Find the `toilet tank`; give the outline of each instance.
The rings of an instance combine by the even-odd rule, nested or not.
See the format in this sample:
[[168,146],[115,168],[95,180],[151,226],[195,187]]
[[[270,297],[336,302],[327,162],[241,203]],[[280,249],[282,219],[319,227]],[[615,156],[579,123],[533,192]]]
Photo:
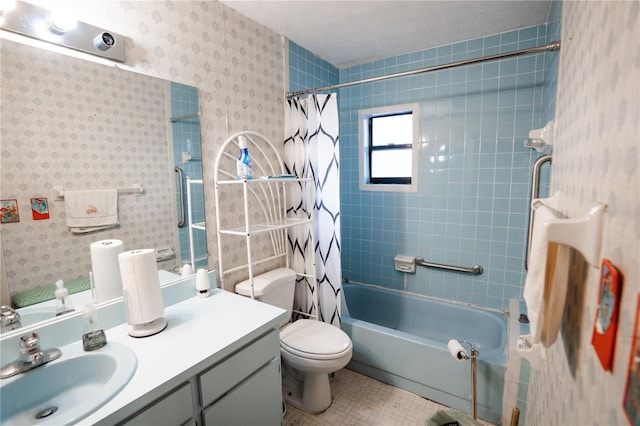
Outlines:
[[[254,297],[265,303],[287,310],[287,315],[280,325],[282,326],[290,321],[293,305],[296,277],[296,273],[292,269],[286,268],[278,268],[253,277],[254,288]],[[245,296],[251,297],[251,286],[248,279],[239,283],[235,287],[235,293]]]

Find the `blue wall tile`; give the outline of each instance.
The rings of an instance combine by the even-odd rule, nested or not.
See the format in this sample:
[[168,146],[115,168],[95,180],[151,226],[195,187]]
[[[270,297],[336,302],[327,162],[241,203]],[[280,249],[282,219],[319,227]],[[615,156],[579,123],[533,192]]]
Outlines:
[[[417,293],[506,310],[510,298],[521,298],[525,274],[523,264],[530,185],[530,169],[538,154],[522,146],[530,130],[541,127],[554,115],[555,83],[557,76],[557,53],[546,52],[339,89],[340,133],[343,278]],[[418,193],[391,193],[359,191],[357,110],[407,102],[420,102],[420,139],[425,142],[420,150]],[[331,74],[333,80],[311,85],[320,86],[359,79],[497,53],[545,43],[559,35],[558,22],[532,27],[374,61],[338,70]],[[427,260],[471,266],[477,263],[484,265],[485,273],[479,276],[469,276],[423,268],[413,275],[398,273],[393,268],[393,257],[397,254],[424,256]],[[314,56],[290,42],[290,67],[297,67],[291,56],[308,58]],[[315,76],[320,66],[317,62],[305,66],[304,73]],[[300,83],[291,81],[290,90],[302,90]],[[290,70],[291,79],[302,71]],[[332,68],[324,63],[321,68]]]

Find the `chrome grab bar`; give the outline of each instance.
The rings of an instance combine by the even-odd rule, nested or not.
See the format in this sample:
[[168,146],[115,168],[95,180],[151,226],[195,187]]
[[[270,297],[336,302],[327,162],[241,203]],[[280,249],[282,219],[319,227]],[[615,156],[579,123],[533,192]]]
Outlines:
[[531,205],[534,198],[539,198],[540,176],[540,171],[543,165],[548,162],[552,162],[552,154],[545,154],[538,158],[534,163],[532,175],[532,186],[529,204],[529,225],[528,230],[525,260],[525,270],[528,270],[528,264],[530,252],[533,229],[534,217],[533,207]]
[[196,113],[189,114],[177,117],[172,117],[170,118],[170,122],[173,123],[180,121],[185,120],[192,118],[200,117],[201,113],[200,112],[196,112]]
[[179,228],[183,228],[185,224],[185,212],[184,201],[183,178],[183,172],[181,168],[177,166],[175,166],[174,170],[177,174],[178,172],[179,180],[180,207],[181,218],[177,225]]
[[461,267],[448,265],[435,263],[425,261],[423,257],[417,257],[415,260],[416,265],[421,266],[440,269],[448,270],[457,272],[466,273],[477,275],[482,274],[484,270],[481,265],[475,265],[470,268],[465,267]]

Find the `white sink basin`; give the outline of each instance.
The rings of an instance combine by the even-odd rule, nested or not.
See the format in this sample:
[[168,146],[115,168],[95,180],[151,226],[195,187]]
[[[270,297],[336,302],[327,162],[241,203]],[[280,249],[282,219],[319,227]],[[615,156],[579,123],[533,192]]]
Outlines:
[[75,344],[71,354],[65,354],[65,347],[61,348],[64,354],[59,359],[12,378],[3,380],[0,384],[0,425],[65,425],[75,423],[97,410],[117,394],[129,381],[137,368],[137,359],[133,351],[124,345],[116,343],[108,343],[105,347],[93,352],[82,352],[81,344]]

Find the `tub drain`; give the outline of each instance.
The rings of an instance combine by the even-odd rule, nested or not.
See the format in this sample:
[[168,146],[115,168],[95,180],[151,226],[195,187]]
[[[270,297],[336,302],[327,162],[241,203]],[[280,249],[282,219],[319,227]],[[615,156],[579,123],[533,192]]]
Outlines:
[[58,409],[58,407],[56,406],[52,406],[44,409],[38,412],[35,417],[38,420],[46,418],[50,416],[55,413]]

